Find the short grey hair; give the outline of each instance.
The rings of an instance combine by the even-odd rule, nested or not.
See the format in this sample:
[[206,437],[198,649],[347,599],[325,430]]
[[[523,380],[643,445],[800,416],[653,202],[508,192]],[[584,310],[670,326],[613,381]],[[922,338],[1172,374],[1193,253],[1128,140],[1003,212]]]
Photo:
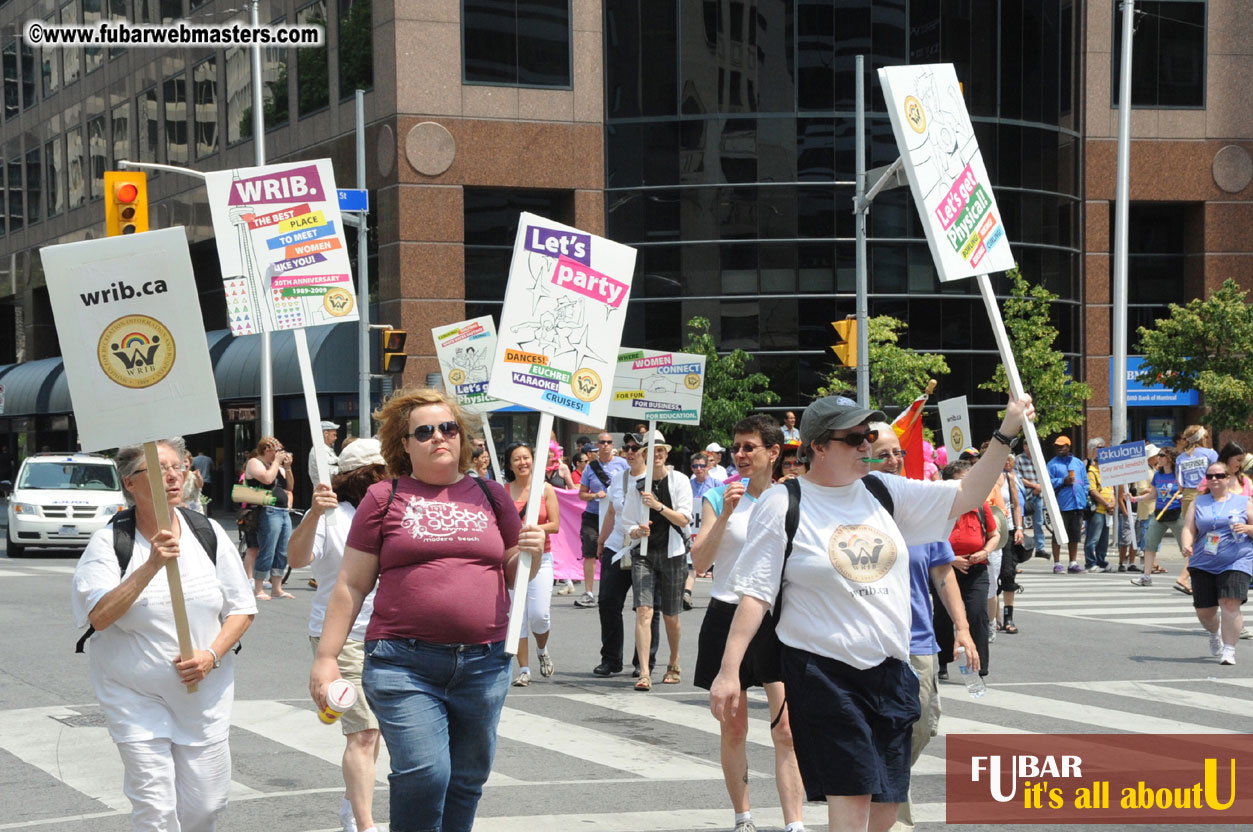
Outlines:
[[[114,458],[120,477],[124,480],[132,476],[147,463],[143,444],[120,446]],[[165,446],[176,452],[181,463],[184,459],[187,452],[185,440],[181,437],[177,436],[165,439],[157,440],[156,445]],[[123,482],[123,491],[128,505],[134,505],[134,500],[130,492]]]

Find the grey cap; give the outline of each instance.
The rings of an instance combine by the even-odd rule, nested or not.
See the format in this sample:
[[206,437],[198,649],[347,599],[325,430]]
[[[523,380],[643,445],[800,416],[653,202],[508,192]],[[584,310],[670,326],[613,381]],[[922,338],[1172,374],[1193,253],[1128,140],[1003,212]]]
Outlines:
[[831,396],[816,400],[805,409],[801,419],[799,428],[802,446],[807,448],[811,442],[821,437],[828,431],[851,428],[869,421],[887,421],[886,415],[881,411],[862,408],[853,400],[843,396]]
[[328,420],[321,421],[321,430],[325,432],[326,431],[337,431],[340,427],[340,425]]

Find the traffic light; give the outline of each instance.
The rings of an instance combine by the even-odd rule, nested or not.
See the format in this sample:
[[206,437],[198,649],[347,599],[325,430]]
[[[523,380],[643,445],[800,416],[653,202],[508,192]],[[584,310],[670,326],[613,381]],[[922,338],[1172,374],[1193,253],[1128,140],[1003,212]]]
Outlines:
[[149,229],[146,174],[142,172],[105,171],[104,175],[106,224],[106,236],[114,236],[144,232]]
[[391,329],[386,329],[382,331],[381,354],[381,369],[383,373],[403,373],[407,359],[404,349],[407,338],[407,332],[403,330]]
[[849,367],[857,367],[857,323],[856,318],[850,317],[840,321],[833,321],[832,324],[841,342],[830,347],[842,365]]

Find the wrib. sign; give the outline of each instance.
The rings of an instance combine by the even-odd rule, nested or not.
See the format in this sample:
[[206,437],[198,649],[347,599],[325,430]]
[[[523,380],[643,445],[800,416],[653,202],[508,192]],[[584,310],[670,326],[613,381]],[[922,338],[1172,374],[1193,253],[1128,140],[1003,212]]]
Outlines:
[[368,190],[360,189],[337,189],[337,193],[340,211],[343,212],[368,212]]

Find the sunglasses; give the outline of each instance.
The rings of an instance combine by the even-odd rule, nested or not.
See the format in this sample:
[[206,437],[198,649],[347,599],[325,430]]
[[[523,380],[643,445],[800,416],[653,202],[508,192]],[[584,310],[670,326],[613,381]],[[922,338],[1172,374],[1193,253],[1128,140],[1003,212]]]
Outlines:
[[830,436],[830,440],[842,442],[851,447],[855,448],[866,442],[872,443],[877,440],[879,433],[877,430],[870,430],[863,433],[851,433],[842,437]]
[[459,425],[454,421],[447,421],[434,425],[430,424],[417,426],[409,435],[419,443],[424,443],[432,439],[437,429],[445,439],[452,439],[458,437],[460,430]]
[[765,446],[751,443],[743,443],[730,446],[729,450],[734,454],[738,454],[742,452],[748,454]]
[[690,467],[694,470],[702,470],[708,468],[707,464],[703,463],[693,463]]
[[613,445],[613,440],[597,440],[597,445]]
[[1229,478],[1229,473],[1207,473],[1205,476],[1207,480],[1224,480]]
[[803,467],[804,463],[798,460],[794,459],[787,459],[782,462],[782,467]]
[[623,453],[634,453],[639,451],[641,446],[637,445],[627,445],[623,447]]

